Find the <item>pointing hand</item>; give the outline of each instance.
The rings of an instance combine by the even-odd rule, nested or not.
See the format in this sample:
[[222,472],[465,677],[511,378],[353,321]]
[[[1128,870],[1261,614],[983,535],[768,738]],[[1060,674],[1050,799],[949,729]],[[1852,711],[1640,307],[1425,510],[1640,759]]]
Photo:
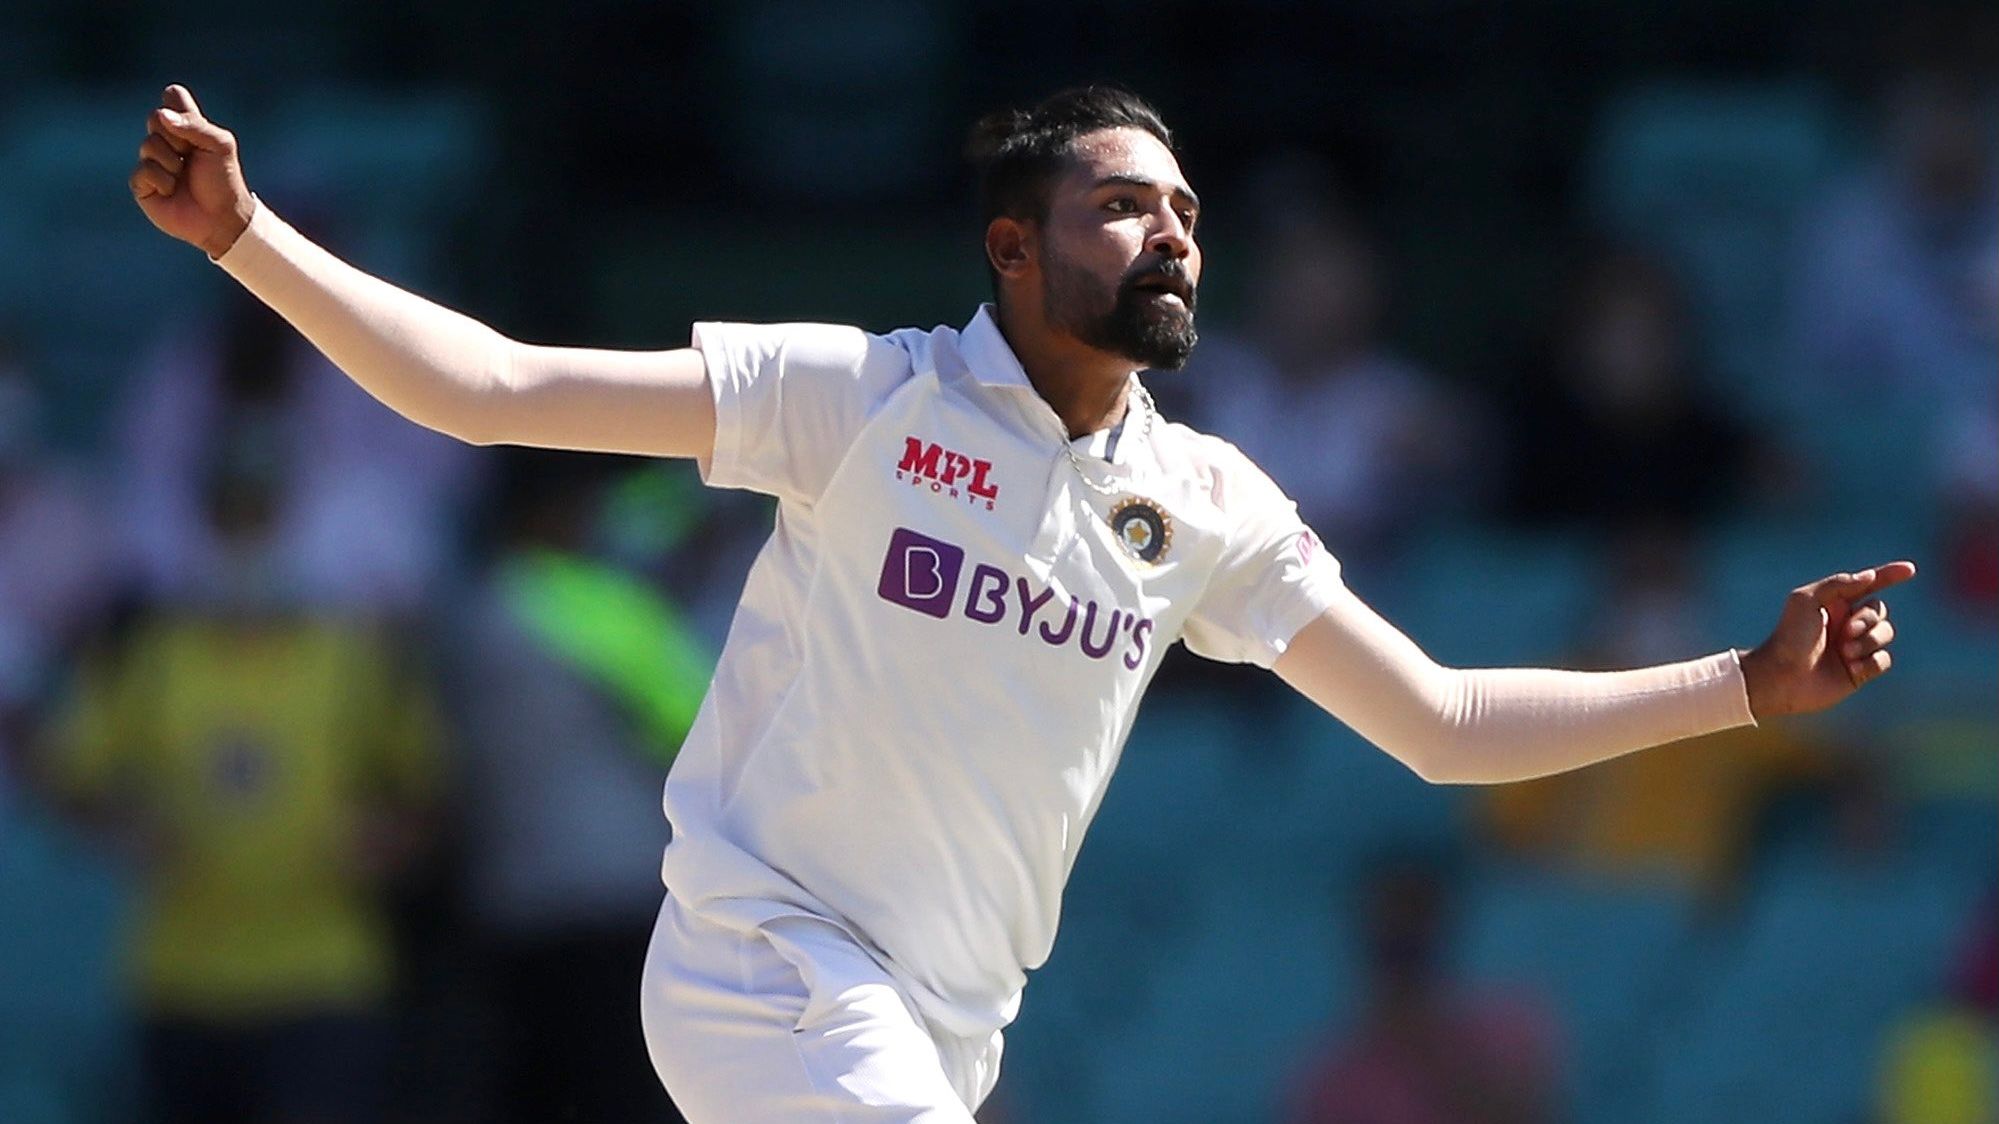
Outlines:
[[1829,576],[1791,591],[1772,636],[1741,658],[1751,711],[1760,720],[1774,715],[1812,712],[1830,707],[1888,670],[1892,663],[1888,646],[1895,636],[1886,605],[1872,595],[1915,576],[1916,568],[1912,562],[1898,561],[1854,573]]

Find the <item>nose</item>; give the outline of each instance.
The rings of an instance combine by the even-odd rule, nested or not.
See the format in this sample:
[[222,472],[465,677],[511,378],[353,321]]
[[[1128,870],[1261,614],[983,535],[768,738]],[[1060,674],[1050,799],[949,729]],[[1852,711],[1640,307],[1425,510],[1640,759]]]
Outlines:
[[1170,202],[1163,202],[1158,211],[1158,217],[1146,243],[1147,250],[1164,258],[1185,259],[1192,252],[1192,234]]

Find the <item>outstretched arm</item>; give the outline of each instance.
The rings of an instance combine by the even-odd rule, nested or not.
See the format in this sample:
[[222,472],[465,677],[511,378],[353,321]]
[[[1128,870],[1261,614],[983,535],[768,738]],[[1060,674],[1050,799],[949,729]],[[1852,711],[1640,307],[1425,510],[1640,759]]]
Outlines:
[[1438,783],[1503,783],[1567,771],[1647,747],[1773,717],[1829,707],[1887,669],[1892,630],[1881,602],[1862,599],[1914,575],[1913,564],[1900,561],[1855,574],[1835,575],[1792,592],[1773,636],[1752,652],[1728,651],[1696,660],[1630,671],[1586,672],[1543,669],[1456,669],[1439,666],[1405,636],[1349,592],[1300,631],[1274,668],[1284,680],[1426,779]]
[[466,441],[665,456],[708,457],[714,444],[715,414],[703,358],[696,350],[625,351],[535,346],[512,340],[481,323],[351,267],[288,226],[251,193],[243,180],[235,136],[206,119],[185,87],[174,85],[150,116],[130,186],[141,209],[160,230],[200,248],[267,305],[271,306],[367,391],[412,421]]

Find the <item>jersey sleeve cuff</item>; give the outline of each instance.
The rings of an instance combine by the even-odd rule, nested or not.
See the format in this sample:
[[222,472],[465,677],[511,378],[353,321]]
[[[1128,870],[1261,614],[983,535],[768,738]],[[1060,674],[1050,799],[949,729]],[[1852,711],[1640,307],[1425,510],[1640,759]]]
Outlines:
[[1749,704],[1746,681],[1740,662],[1741,653],[1733,647],[1700,661],[1713,683],[1714,717],[1718,729],[1760,725]]
[[696,461],[703,483],[716,487],[743,487],[740,444],[742,405],[741,383],[731,362],[725,326],[711,322],[697,322],[692,329],[692,346],[702,354],[715,409],[716,425],[711,455]]
[[228,249],[219,256],[210,256],[208,260],[233,275],[261,257],[260,250],[268,251],[271,238],[278,230],[287,226],[252,192],[253,211],[250,222]]
[[1343,583],[1338,564],[1331,556],[1321,552],[1306,568],[1300,580],[1290,586],[1288,592],[1272,610],[1270,635],[1249,654],[1251,662],[1268,670],[1282,657],[1298,634],[1311,622],[1331,607]]

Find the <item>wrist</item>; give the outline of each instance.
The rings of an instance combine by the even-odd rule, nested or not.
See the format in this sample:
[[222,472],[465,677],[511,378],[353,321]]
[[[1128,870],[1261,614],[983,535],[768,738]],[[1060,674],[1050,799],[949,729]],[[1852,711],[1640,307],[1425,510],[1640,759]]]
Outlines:
[[1736,649],[1738,662],[1742,672],[1746,698],[1752,718],[1759,723],[1777,713],[1776,705],[1772,698],[1767,654],[1758,649]]
[[202,241],[200,247],[212,260],[219,259],[228,252],[247,229],[255,213],[256,199],[251,195],[246,201],[239,203],[223,222],[218,230]]

